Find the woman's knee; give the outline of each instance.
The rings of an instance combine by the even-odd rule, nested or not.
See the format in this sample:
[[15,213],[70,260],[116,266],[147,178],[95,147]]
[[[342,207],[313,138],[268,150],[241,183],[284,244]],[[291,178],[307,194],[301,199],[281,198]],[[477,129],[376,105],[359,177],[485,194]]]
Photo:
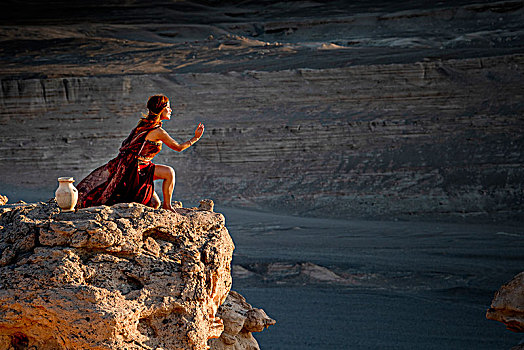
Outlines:
[[175,172],[173,168],[169,166],[161,165],[157,165],[155,168],[155,179],[175,180]]
[[173,168],[168,166],[166,166],[166,179],[173,182],[175,181],[175,172]]
[[169,168],[170,178],[171,176],[174,180],[175,176],[175,172],[173,168],[172,167],[167,167]]

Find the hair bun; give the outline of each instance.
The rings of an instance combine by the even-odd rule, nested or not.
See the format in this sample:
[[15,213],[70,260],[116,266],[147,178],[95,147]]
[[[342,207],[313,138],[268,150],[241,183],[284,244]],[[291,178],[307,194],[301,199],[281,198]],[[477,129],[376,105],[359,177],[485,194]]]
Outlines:
[[151,114],[157,115],[161,113],[163,109],[168,105],[169,99],[164,95],[159,94],[161,95],[154,95],[148,98],[147,107]]

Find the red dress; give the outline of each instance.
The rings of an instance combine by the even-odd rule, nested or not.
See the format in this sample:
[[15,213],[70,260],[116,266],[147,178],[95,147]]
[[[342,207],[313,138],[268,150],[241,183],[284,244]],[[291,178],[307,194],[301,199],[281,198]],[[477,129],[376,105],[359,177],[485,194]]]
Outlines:
[[154,124],[143,119],[121,145],[118,156],[92,172],[76,186],[79,193],[77,208],[83,208],[101,205],[109,205],[120,203],[135,202],[145,204],[149,204],[154,192],[154,185],[153,181],[155,165],[150,161],[161,151],[161,143],[144,140],[148,133],[162,125],[158,123]]

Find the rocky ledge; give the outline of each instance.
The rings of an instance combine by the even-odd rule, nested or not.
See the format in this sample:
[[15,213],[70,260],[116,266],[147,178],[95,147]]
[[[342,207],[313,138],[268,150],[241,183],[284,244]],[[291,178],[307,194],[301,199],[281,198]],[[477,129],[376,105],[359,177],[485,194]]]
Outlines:
[[[40,350],[75,349],[158,349],[206,349],[210,338],[218,338],[211,344],[211,348],[222,349],[235,348],[237,343],[257,350],[258,345],[249,332],[261,330],[274,323],[262,310],[252,308],[241,296],[234,292],[228,297],[232,281],[230,267],[234,245],[226,227],[224,216],[204,205],[200,208],[179,208],[172,212],[156,210],[137,204],[119,204],[111,207],[103,206],[83,209],[73,213],[61,213],[54,202],[50,203],[4,205],[0,207],[0,349],[36,348]],[[228,328],[223,336],[224,325]],[[223,309],[217,310],[225,302]]]
[[501,287],[496,293],[491,305],[486,314],[487,319],[499,321],[505,324],[508,329],[515,332],[524,332],[524,272],[522,272],[517,275],[509,282]]

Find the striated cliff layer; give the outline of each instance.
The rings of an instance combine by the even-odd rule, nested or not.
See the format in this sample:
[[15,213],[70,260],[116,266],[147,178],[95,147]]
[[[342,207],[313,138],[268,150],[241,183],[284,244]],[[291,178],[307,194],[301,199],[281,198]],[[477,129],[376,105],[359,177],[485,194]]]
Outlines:
[[316,216],[401,218],[418,217],[501,220],[523,220],[523,121],[524,7],[522,1],[473,1],[435,2],[409,1],[358,3],[336,0],[327,2],[237,1],[109,1],[102,7],[86,2],[48,1],[45,5],[14,0],[0,6],[0,135],[0,191],[18,199],[45,200],[55,187],[58,176],[73,176],[78,180],[111,158],[145,109],[146,98],[155,93],[165,93],[172,99],[173,119],[163,125],[179,141],[188,140],[199,121],[208,127],[203,139],[181,156],[165,149],[157,160],[174,166],[177,172],[176,197],[186,200],[209,195],[223,203]]
[[180,141],[188,140],[200,120],[206,124],[206,133],[200,142],[181,155],[166,148],[157,158],[157,162],[172,165],[177,173],[176,197],[183,198],[211,195],[222,203],[241,206],[278,209],[299,214],[315,215],[404,218],[412,216],[507,219],[523,219],[523,116],[524,106],[522,90],[524,55],[516,55],[456,60],[426,60],[415,63],[359,66],[328,69],[301,69],[273,72],[255,71],[216,73],[201,73],[46,79],[2,79],[0,94],[1,155],[0,186],[8,196],[13,185],[26,189],[55,190],[57,176],[73,176],[78,180],[115,155],[121,142],[135,124],[150,93],[161,92],[171,97],[174,110],[172,120],[164,123],[164,128]]
[[459,0],[452,2],[432,2],[408,0],[363,2],[348,2],[344,0],[331,0],[327,2],[303,1],[205,1],[201,0],[109,1],[101,5],[83,1],[47,1],[43,3],[12,0],[0,4],[0,75],[11,77],[63,77],[171,73],[188,73],[246,71],[252,70],[275,71],[300,68],[338,68],[363,64],[412,63],[428,58],[474,58],[523,53],[522,43],[524,6],[520,0],[491,1]]
[[[207,210],[178,208],[176,212],[156,211],[138,204],[119,204],[112,207],[103,206],[79,210],[75,213],[60,213],[55,203],[4,205],[0,210],[0,349],[36,348],[45,350],[72,349],[207,349],[208,339],[219,337],[230,320],[227,315],[221,319],[217,310],[226,299],[231,287],[230,264],[234,245],[224,224],[224,216]],[[237,309],[245,313],[251,310],[237,301],[238,295],[234,293],[225,306],[238,305]],[[267,326],[274,323],[265,314],[255,317],[256,321]],[[259,348],[256,342],[251,336],[250,348]]]

